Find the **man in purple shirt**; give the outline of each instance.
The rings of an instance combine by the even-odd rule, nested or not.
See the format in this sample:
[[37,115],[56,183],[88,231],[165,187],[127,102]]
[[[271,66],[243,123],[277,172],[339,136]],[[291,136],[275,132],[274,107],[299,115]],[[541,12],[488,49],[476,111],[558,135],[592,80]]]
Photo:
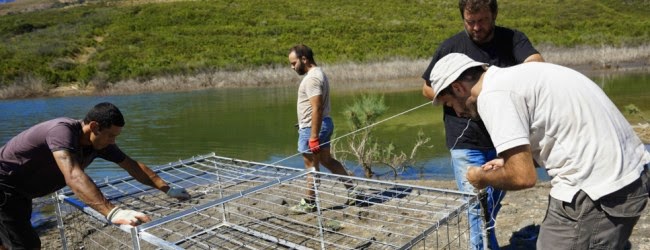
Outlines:
[[67,185],[82,201],[95,210],[106,216],[107,220],[115,224],[137,225],[151,220],[148,216],[140,212],[119,208],[108,201],[84,170],[97,157],[116,163],[138,181],[166,193],[171,197],[183,200],[191,198],[185,189],[170,186],[143,163],[133,160],[119,149],[115,142],[125,123],[123,116],[117,107],[110,103],[100,103],[93,107],[82,121],[69,118],[58,118],[40,123],[18,134],[0,148],[0,248],[40,248],[40,238],[31,226],[30,220],[33,198],[45,196]]

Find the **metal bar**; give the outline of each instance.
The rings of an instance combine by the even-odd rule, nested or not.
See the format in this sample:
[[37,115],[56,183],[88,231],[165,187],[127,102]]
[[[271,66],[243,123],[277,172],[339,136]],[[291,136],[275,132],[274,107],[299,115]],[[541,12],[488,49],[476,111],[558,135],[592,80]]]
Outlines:
[[[188,236],[183,239],[179,240],[176,243],[175,241],[175,245],[178,245],[191,240],[204,234],[208,234],[208,233],[220,228],[226,225],[223,223],[218,224],[220,225],[213,226],[209,228],[205,229],[201,231]],[[239,242],[234,243],[242,246],[245,244]],[[207,246],[206,244],[203,245]]]
[[131,230],[131,236],[133,245],[133,249],[135,250],[139,250],[141,249],[139,237],[138,236],[138,232],[137,227],[132,227]]
[[[223,189],[221,179],[221,174],[220,176],[219,171],[217,168],[216,172],[218,188],[219,188],[219,197],[220,199],[224,197]],[[226,213],[227,215],[225,204],[224,202],[221,206],[222,208],[222,220],[223,222],[227,222]]]
[[477,199],[476,195],[467,202],[463,204],[455,210],[448,214],[442,218],[435,224],[430,227],[407,243],[398,249],[402,250],[406,249],[410,249],[417,243],[425,238],[434,231],[442,224],[446,224],[450,218],[457,217],[464,209],[468,209],[471,202],[475,202]]
[[[143,186],[146,188],[139,190],[134,190],[130,192],[126,192],[121,194],[122,195],[112,196],[111,195],[110,200],[114,200],[130,196],[137,193],[143,192],[147,192],[151,190],[154,190],[155,188],[148,186]],[[192,178],[194,178],[209,174],[209,173],[204,172],[198,175],[194,175]],[[118,183],[120,182],[111,182],[113,183],[108,183],[101,186],[105,187],[113,185]],[[187,179],[180,179],[178,180],[170,183],[174,183],[186,180]],[[128,179],[130,180],[123,180],[126,181],[135,180],[132,178]]]
[[218,156],[215,155],[214,158],[219,159],[233,161],[239,162],[252,164],[257,165],[261,165],[276,168],[284,169],[294,171],[298,170],[299,171],[303,171],[305,170],[300,170],[295,168],[278,165],[272,164],[262,163],[250,161],[241,160],[237,159],[224,157]]
[[305,250],[312,250],[311,248],[305,247],[291,242],[283,239],[278,238],[274,236],[263,233],[252,229],[233,224],[228,223],[227,226],[232,228],[243,233],[249,234],[260,238],[269,241],[289,247],[290,249]]
[[[164,249],[182,249],[169,244],[170,243],[150,234],[142,231],[138,227],[134,227],[127,225],[120,225],[119,228],[121,230],[128,233],[132,233],[132,230],[135,229],[139,231],[140,238],[154,245],[161,247]],[[82,202],[70,197],[63,195],[58,195],[58,199],[66,202],[77,208],[83,212],[100,221],[107,224],[111,224],[105,219],[105,217],[95,210],[89,207]]]
[[199,206],[188,208],[187,210],[175,213],[154,221],[149,222],[140,226],[141,230],[146,230],[168,222],[174,220],[187,216],[224,203],[244,196],[253,193],[263,190],[282,183],[288,181],[295,179],[302,176],[308,172],[299,172],[291,175],[282,177],[266,183],[240,192],[205,204]]
[[147,232],[140,231],[139,234],[140,238],[145,241],[163,249],[170,250],[181,250],[184,248],[179,247],[174,244],[167,241],[163,240],[158,237],[151,234]]
[[[312,179],[315,198],[315,200],[317,207],[317,214],[319,230],[321,249],[325,249],[325,245],[323,220],[318,189],[318,187],[320,183],[320,176],[316,170],[312,168],[312,170],[310,170],[310,174],[312,175]],[[318,177],[318,182],[317,180]]]
[[[174,168],[193,162],[195,162],[207,159],[207,158],[215,156],[215,153],[205,155],[201,156],[193,157],[189,159],[181,160],[175,164],[169,163],[168,166],[159,166],[152,169],[155,173],[159,173]],[[104,187],[118,183],[128,181],[136,179],[129,175],[124,177],[111,180],[110,182],[107,181],[103,183],[95,183],[98,188],[100,189]],[[68,196],[73,193],[72,190],[68,190],[62,194]]]
[[[61,194],[59,194],[57,199],[64,201],[73,206],[77,208],[83,212],[100,221],[106,224],[110,224],[109,223],[103,215],[95,210],[91,208],[84,203],[71,197],[66,196]],[[129,233],[129,230],[125,231]]]
[[52,197],[52,198],[55,202],[56,209],[57,225],[57,226],[59,230],[60,236],[62,243],[62,249],[67,250],[67,242],[65,234],[65,226],[63,222],[63,214],[61,208],[61,203],[63,202],[58,199],[57,198],[57,194],[61,192],[59,189]]

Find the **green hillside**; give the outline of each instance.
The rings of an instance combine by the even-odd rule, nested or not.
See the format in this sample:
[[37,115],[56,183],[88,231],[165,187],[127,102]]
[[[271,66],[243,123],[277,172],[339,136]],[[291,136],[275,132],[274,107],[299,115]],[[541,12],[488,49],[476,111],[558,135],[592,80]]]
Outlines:
[[[261,0],[231,1],[217,0],[139,4],[135,1],[90,1],[80,6],[54,8],[20,14],[0,15],[0,86],[13,84],[27,77],[39,78],[50,84],[59,85],[68,83],[111,82],[123,79],[137,78],[144,79],[157,75],[186,74],[207,70],[238,70],[267,65],[286,64],[287,49],[297,43],[305,43],[315,48],[318,60],[327,63],[350,62],[368,62],[399,58],[415,59],[428,58],[443,39],[461,30],[462,26],[456,1],[393,0],[321,1],[281,1]],[[497,24],[523,30],[536,45],[544,44],[562,47],[581,45],[596,45],[633,46],[643,44],[650,40],[650,4],[646,1],[624,0],[501,0]]]

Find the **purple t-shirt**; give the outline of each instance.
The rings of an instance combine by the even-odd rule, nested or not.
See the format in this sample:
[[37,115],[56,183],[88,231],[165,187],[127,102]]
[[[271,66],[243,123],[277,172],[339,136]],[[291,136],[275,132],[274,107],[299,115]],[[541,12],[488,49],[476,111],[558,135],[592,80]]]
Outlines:
[[53,152],[61,150],[67,150],[80,159],[81,165],[84,169],[97,157],[116,163],[122,162],[127,156],[114,144],[100,150],[96,150],[91,146],[80,146],[80,139],[82,135],[82,121],[69,118],[56,118],[33,126],[14,137],[0,148],[0,181],[7,186],[14,187],[18,192],[31,198],[43,196],[58,190],[66,185],[64,178],[53,156]]

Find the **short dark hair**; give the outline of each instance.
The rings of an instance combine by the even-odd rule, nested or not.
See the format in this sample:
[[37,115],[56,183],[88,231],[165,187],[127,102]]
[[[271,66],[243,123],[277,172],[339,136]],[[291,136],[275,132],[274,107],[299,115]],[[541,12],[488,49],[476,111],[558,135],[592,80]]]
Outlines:
[[481,76],[481,74],[485,72],[485,70],[484,66],[480,65],[481,66],[476,66],[469,68],[462,73],[461,74],[458,78],[457,80],[467,82],[474,84],[478,81]]
[[[482,66],[477,66],[469,68],[462,73],[461,74],[454,82],[459,81],[467,82],[473,85],[477,83],[480,78],[482,73],[485,72],[485,68]],[[446,87],[445,89],[441,90],[438,96],[442,96],[447,95],[455,96],[453,89],[450,84],[450,86]]]
[[109,128],[113,125],[120,127],[124,127],[125,123],[124,117],[118,108],[114,104],[105,102],[95,105],[87,114],[83,121],[86,125],[92,121],[95,121],[99,123],[100,129]]
[[302,58],[304,56],[310,62],[316,65],[316,61],[314,60],[314,56],[313,52],[311,48],[303,44],[299,44],[292,47],[289,51],[289,53],[294,52],[295,52],[295,54],[298,58]]
[[464,10],[466,9],[473,13],[478,11],[486,6],[490,8],[490,10],[494,16],[496,15],[498,11],[498,7],[497,0],[459,0],[459,8],[461,16],[464,20]]
[[453,93],[453,88],[451,86],[451,85],[447,87],[440,91],[438,94],[439,97],[448,95],[455,96],[454,91]]

